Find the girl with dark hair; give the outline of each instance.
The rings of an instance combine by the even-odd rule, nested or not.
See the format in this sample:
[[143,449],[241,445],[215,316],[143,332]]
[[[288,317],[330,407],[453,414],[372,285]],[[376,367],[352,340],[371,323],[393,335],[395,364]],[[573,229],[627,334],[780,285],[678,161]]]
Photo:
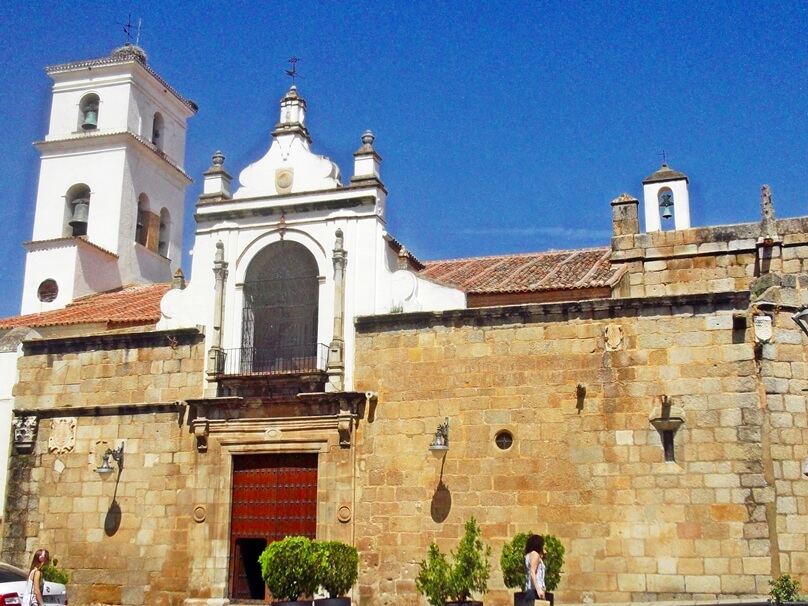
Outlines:
[[524,595],[524,606],[532,606],[536,599],[545,600],[545,572],[546,570],[543,558],[546,554],[544,547],[544,538],[539,535],[531,535],[526,542],[524,560],[525,564],[526,576]]
[[28,595],[28,602],[23,603],[22,606],[44,606],[44,600],[42,595],[43,583],[41,568],[48,563],[50,559],[49,552],[45,549],[39,549],[34,553],[28,578],[28,585],[27,589]]

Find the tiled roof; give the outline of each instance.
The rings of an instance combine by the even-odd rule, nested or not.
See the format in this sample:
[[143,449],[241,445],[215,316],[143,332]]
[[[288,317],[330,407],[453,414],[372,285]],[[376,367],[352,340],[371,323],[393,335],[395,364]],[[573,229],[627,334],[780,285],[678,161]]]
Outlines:
[[613,286],[620,278],[626,269],[612,267],[610,262],[611,248],[597,248],[582,250],[561,251],[469,258],[453,260],[426,262],[426,267],[421,275],[440,283],[457,288],[469,294],[494,293],[524,293],[528,292],[570,290]]
[[157,284],[141,284],[125,286],[118,290],[86,296],[71,303],[61,309],[0,319],[0,329],[8,329],[23,326],[30,328],[83,324],[106,324],[109,329],[128,326],[156,324],[160,317],[160,302],[163,296],[171,287],[171,282]]

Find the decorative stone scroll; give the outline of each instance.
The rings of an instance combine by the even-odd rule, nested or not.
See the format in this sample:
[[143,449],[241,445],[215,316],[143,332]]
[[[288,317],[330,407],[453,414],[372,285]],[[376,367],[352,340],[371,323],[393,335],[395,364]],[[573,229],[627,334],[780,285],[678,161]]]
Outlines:
[[30,416],[18,416],[13,419],[14,439],[14,446],[17,452],[25,453],[29,453],[33,450],[38,424],[38,418],[34,415]]
[[192,423],[193,433],[196,438],[197,444],[197,452],[207,452],[208,448],[209,422],[207,418],[197,418]]

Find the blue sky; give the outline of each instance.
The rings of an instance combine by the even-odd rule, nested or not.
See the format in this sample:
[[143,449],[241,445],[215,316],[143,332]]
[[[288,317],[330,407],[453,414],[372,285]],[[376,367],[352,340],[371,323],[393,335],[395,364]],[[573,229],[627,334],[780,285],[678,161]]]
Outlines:
[[[148,53],[150,66],[201,109],[189,122],[185,169],[196,181],[187,189],[184,249],[193,244],[193,206],[212,153],[222,149],[233,176],[265,153],[278,113],[278,102],[291,83],[284,73],[291,55],[300,56],[298,90],[308,103],[307,121],[316,151],[339,163],[345,182],[352,172],[352,156],[365,129],[374,131],[388,197],[388,230],[422,260],[608,245],[611,232],[610,201],[624,191],[641,199],[641,180],[659,168],[664,148],[670,166],[689,175],[692,225],[713,225],[760,220],[759,187],[771,184],[777,218],[808,214],[803,196],[808,186],[808,107],[806,103],[808,4],[801,2],[569,2],[416,2],[296,2],[151,2],[7,2],[0,26],[0,102],[4,108],[0,134],[5,145],[2,255],[7,261],[0,317],[18,313],[25,253],[21,243],[31,238],[39,155],[31,143],[45,137],[51,84],[44,66],[107,55],[125,41],[121,23],[142,18],[141,45]],[[187,251],[182,266],[190,273]]]

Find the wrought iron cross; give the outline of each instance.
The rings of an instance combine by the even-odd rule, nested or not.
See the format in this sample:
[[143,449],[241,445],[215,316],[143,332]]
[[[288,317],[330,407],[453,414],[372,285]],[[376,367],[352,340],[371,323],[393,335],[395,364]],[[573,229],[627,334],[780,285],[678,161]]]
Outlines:
[[296,83],[296,78],[298,75],[297,71],[296,66],[300,59],[296,56],[292,56],[288,61],[292,66],[292,70],[284,70],[287,75],[291,77],[293,85],[293,87]]

